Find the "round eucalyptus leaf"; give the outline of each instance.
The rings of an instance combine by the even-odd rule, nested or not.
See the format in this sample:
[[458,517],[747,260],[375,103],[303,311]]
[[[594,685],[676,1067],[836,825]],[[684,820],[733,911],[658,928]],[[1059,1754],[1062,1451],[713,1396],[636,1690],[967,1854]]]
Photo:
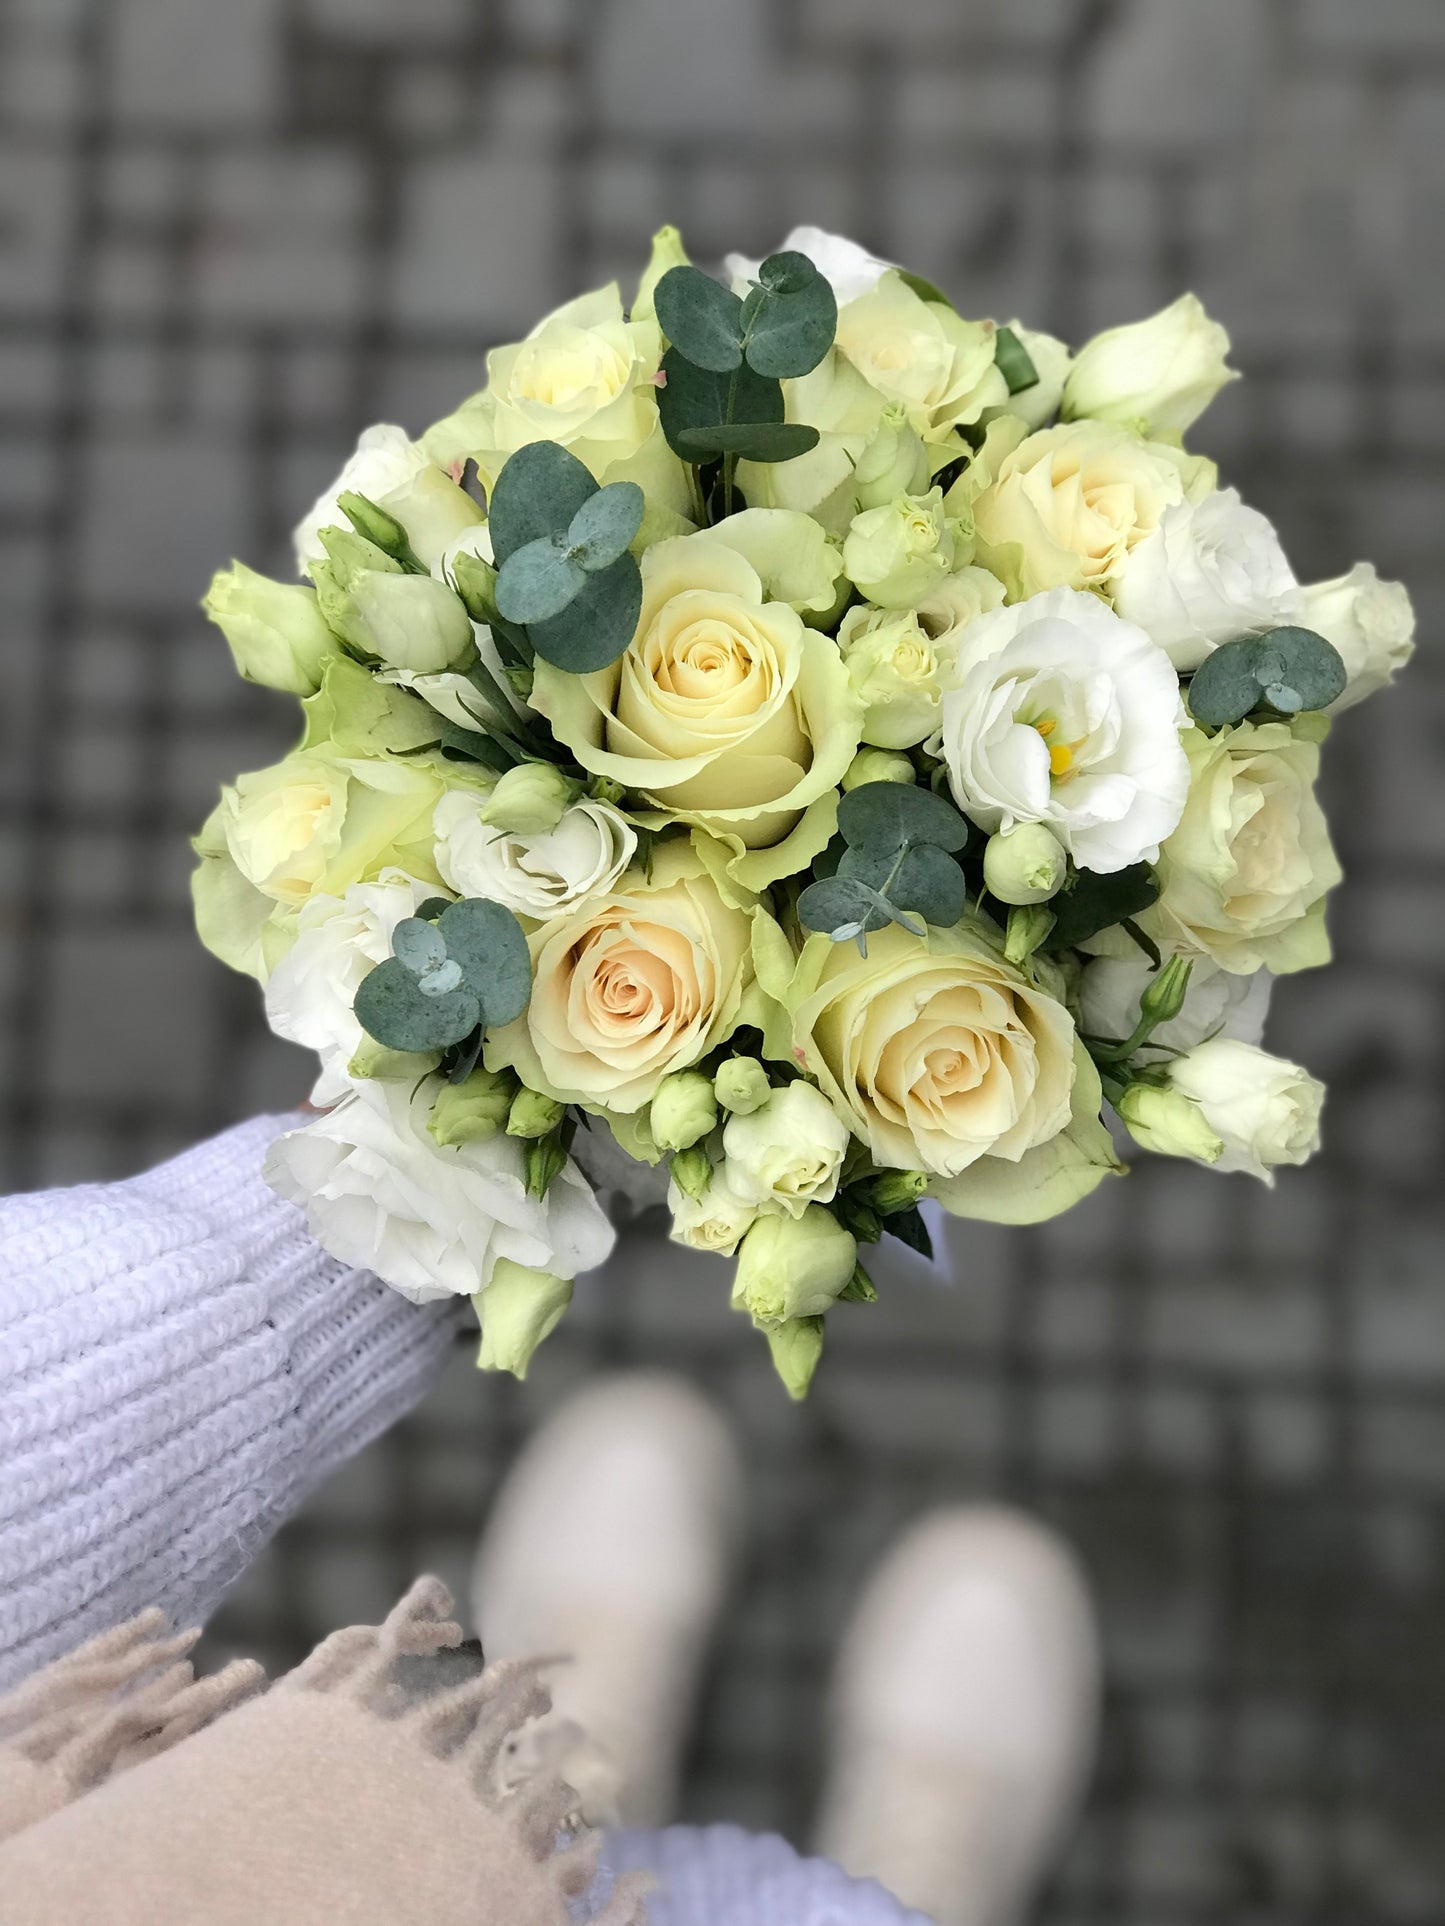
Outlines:
[[462,985],[463,976],[460,964],[453,958],[448,957],[433,967],[419,974],[418,985],[423,995],[432,998],[438,998],[450,994]]
[[606,569],[584,575],[582,588],[568,606],[556,616],[530,626],[529,636],[537,653],[552,664],[571,673],[584,674],[609,666],[626,650],[635,632],[642,602],[641,572],[636,558],[626,551]]
[[392,935],[392,953],[417,976],[446,962],[446,943],[431,922],[415,916],[398,921]]
[[1348,677],[1341,656],[1325,638],[1303,627],[1284,626],[1259,636],[1243,637],[1220,645],[1195,671],[1188,690],[1188,706],[1195,721],[1217,728],[1239,722],[1253,710],[1263,705],[1283,714],[1324,709],[1342,693]]
[[438,926],[445,940],[449,957],[459,965],[466,987],[480,1005],[480,1020],[489,1027],[505,1024],[521,1014],[530,998],[532,971],[527,939],[516,916],[502,905],[483,898],[465,898],[449,906]]
[[510,456],[497,478],[488,503],[489,529],[497,567],[518,550],[544,537],[564,534],[582,504],[598,491],[598,484],[585,466],[558,443],[540,440],[523,447]]
[[1040,379],[1036,365],[1013,329],[1005,326],[997,329],[995,340],[995,365],[1004,377],[1010,394],[1017,394],[1037,385]]
[[747,340],[743,349],[748,365],[760,375],[776,378],[797,378],[817,366],[832,344],[837,326],[837,303],[830,284],[804,254],[786,253],[771,257],[760,267],[759,284],[746,305]]
[[645,509],[645,497],[642,489],[633,482],[618,482],[606,486],[584,503],[572,520],[565,538],[567,558],[588,572],[596,572],[608,566],[625,553],[640,527]]
[[422,992],[417,978],[400,959],[393,957],[382,962],[363,979],[354,1000],[353,1011],[365,1031],[386,1048],[415,1052],[445,1049],[465,1038],[481,1019],[480,1000],[464,985],[442,996],[429,997]]
[[742,422],[681,431],[677,439],[676,450],[691,461],[705,461],[725,453],[761,463],[772,463],[790,460],[811,450],[819,440],[818,430],[803,424],[752,422]]
[[559,614],[578,595],[586,580],[585,569],[566,552],[566,535],[539,538],[512,552],[502,564],[495,583],[498,609],[506,619],[528,626]]
[[730,373],[706,370],[692,363],[675,347],[669,347],[662,359],[663,384],[657,391],[659,413],[666,439],[675,452],[679,453],[678,436],[689,429],[715,427],[732,421],[782,423],[786,411],[780,382],[759,376],[743,362]]
[[757,280],[760,288],[769,294],[786,295],[804,292],[819,281],[829,286],[810,257],[798,250],[781,250],[761,260]]
[[443,896],[436,896],[424,900],[415,911],[416,917],[428,921],[435,921],[449,906],[451,899]]
[[865,932],[883,928],[889,920],[888,912],[880,904],[875,890],[862,882],[839,875],[815,881],[801,892],[797,907],[799,918],[805,927],[828,935],[835,941],[847,941]]
[[742,304],[738,296],[692,265],[680,265],[669,270],[658,282],[654,294],[655,314],[665,336],[698,368],[725,373],[737,368],[741,361]]
[[966,890],[963,873],[957,862],[939,846],[920,843],[908,851],[888,892],[890,900],[902,908],[919,912],[929,924],[949,928],[964,914]]
[[1159,895],[1159,881],[1149,863],[1141,862],[1110,873],[1078,871],[1059,894],[1050,899],[1047,906],[1055,920],[1041,947],[1053,954],[1072,948],[1107,928],[1124,923],[1152,905]]
[[839,806],[838,827],[849,844],[869,852],[895,852],[905,844],[930,844],[952,853],[965,849],[969,836],[969,825],[952,803],[924,788],[903,783],[878,782],[861,785],[844,795]]

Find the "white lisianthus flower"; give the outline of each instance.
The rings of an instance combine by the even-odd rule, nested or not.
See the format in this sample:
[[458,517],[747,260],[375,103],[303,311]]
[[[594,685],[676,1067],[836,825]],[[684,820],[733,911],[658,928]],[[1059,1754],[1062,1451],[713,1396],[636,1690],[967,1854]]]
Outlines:
[[1171,1063],[1168,1087],[1197,1106],[1205,1124],[1223,1144],[1223,1152],[1212,1165],[1221,1172],[1244,1171],[1271,1185],[1276,1166],[1304,1164],[1319,1147],[1319,1122],[1325,1087],[1301,1067],[1241,1041],[1220,1037],[1199,1044]]
[[[879,259],[852,240],[809,225],[799,225],[789,233],[777,251],[803,253],[829,283],[840,306],[871,292],[893,264]],[[735,291],[744,295],[757,276],[762,261],[731,252],[724,261]]]
[[399,425],[381,423],[364,429],[338,477],[318,498],[293,531],[298,574],[306,574],[309,564],[325,560],[325,551],[318,537],[322,528],[351,526],[337,504],[342,492],[356,492],[383,506],[387,497],[404,488],[432,465],[421,445],[413,442]]
[[1272,525],[1261,513],[1244,505],[1235,489],[1216,491],[1196,503],[1184,501],[1165,509],[1156,528],[1131,551],[1113,588],[1116,612],[1150,633],[1182,674],[1193,671],[1221,643],[1299,620],[1302,594]]
[[265,1176],[275,1190],[304,1209],[311,1236],[341,1262],[370,1271],[415,1303],[484,1291],[499,1258],[568,1280],[606,1261],[615,1240],[614,1229],[575,1164],[569,1160],[541,1200],[527,1194],[524,1144],[501,1132],[486,1139],[441,1148],[425,1131],[427,1113],[438,1086],[430,1079],[413,1095],[405,1084],[375,1082],[362,1085],[339,1106],[276,1141],[266,1159]]
[[487,798],[469,791],[453,790],[443,797],[434,814],[438,873],[462,896],[490,898],[517,914],[543,920],[572,909],[594,894],[610,889],[625,871],[637,847],[637,833],[616,808],[605,802],[585,798],[566,810],[554,830],[530,833],[507,833],[481,821]]
[[1026,821],[1045,821],[1080,867],[1109,873],[1157,856],[1160,845],[1178,823],[1188,791],[1189,769],[1179,735],[1186,720],[1175,669],[1143,630],[1121,620],[1095,596],[1063,587],[982,616],[964,632],[943,698],[941,744],[955,800],[973,820],[992,833]]
[[[1177,1016],[1157,1026],[1140,1053],[1145,1059],[1161,1051],[1183,1051],[1217,1034],[1256,1046],[1261,1042],[1274,980],[1265,969],[1250,975],[1230,974],[1203,958],[1195,959],[1183,1005]],[[1099,956],[1085,966],[1079,985],[1080,1030],[1086,1035],[1116,1043],[1128,1039],[1138,1022],[1142,997],[1155,975],[1146,956],[1130,941],[1130,954]]]
[[1336,648],[1346,665],[1348,686],[1331,707],[1333,713],[1348,708],[1391,682],[1412,656],[1415,644],[1415,618],[1410,596],[1402,584],[1381,579],[1371,563],[1357,563],[1345,576],[1304,588],[1302,624],[1323,636]]
[[1230,338],[1222,326],[1211,319],[1195,294],[1186,293],[1160,312],[1141,321],[1107,330],[1087,341],[1075,359],[1063,393],[1063,416],[1113,420],[1141,425],[1149,434],[1182,433],[1195,421],[1224,386],[1239,376],[1226,365]]
[[843,1161],[850,1142],[850,1132],[826,1097],[807,1083],[796,1082],[773,1092],[765,1104],[751,1113],[731,1115],[723,1131],[724,1163],[720,1179],[730,1191],[755,1206],[777,1205],[793,1217],[800,1217],[810,1202],[825,1203],[835,1197]]
[[312,1093],[312,1101],[322,1106],[334,1103],[351,1087],[345,1069],[362,1044],[365,1034],[352,1009],[357,989],[372,969],[390,956],[395,925],[412,915],[436,889],[394,868],[387,868],[375,882],[352,884],[343,896],[313,895],[298,915],[296,941],[277,964],[265,987],[268,1025],[278,1035],[319,1053],[322,1073]]
[[725,1257],[734,1256],[741,1239],[761,1214],[759,1206],[740,1197],[716,1175],[701,1197],[694,1198],[673,1182],[669,1187],[667,1201],[672,1220],[670,1238],[687,1247]]

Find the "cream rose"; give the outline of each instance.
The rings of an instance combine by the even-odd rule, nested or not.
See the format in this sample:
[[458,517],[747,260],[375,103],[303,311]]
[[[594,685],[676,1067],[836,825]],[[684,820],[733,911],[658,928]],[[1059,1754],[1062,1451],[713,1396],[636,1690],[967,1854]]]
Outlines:
[[978,495],[973,505],[980,560],[1010,584],[1010,600],[1020,600],[1054,587],[1108,589],[1122,573],[1133,549],[1158,526],[1166,508],[1207,493],[1214,483],[1213,466],[1166,444],[1146,441],[1127,428],[1110,423],[1083,421],[1047,428],[1028,436],[1000,461],[991,483]]
[[556,1098],[626,1114],[648,1105],[662,1077],[696,1062],[752,1016],[754,1002],[750,939],[753,911],[726,900],[688,841],[670,841],[655,849],[650,877],[629,878],[615,890],[540,926],[528,937],[535,971],[531,1002],[523,1017],[488,1036],[487,1065],[511,1064],[527,1084]]
[[434,816],[437,867],[444,880],[460,895],[489,898],[523,916],[544,920],[573,909],[588,898],[613,888],[637,849],[637,833],[614,806],[586,798],[567,809],[553,830],[509,834],[482,821],[486,797],[470,791],[451,791],[438,804]]
[[884,401],[899,405],[926,442],[944,440],[958,425],[976,422],[985,409],[1007,403],[1008,386],[995,365],[995,324],[963,320],[947,303],[922,299],[894,269],[887,271],[866,294],[840,306],[834,346]]
[[1207,956],[1230,973],[1249,974],[1263,967],[1281,974],[1326,963],[1331,952],[1324,924],[1325,896],[1342,876],[1314,790],[1319,768],[1319,748],[1283,722],[1226,727],[1213,736],[1189,729],[1183,739],[1190,767],[1189,793],[1179,825],[1163,844],[1159,860],[1160,900],[1139,919],[1143,927],[1171,950]]
[[585,769],[613,780],[667,817],[694,823],[739,851],[768,851],[767,860],[736,868],[741,880],[760,887],[812,858],[830,836],[836,788],[858,745],[863,711],[833,639],[809,628],[787,602],[767,600],[758,568],[727,541],[727,523],[705,534],[658,542],[643,555],[643,606],[634,640],[615,666],[581,677],[538,661],[532,701]]

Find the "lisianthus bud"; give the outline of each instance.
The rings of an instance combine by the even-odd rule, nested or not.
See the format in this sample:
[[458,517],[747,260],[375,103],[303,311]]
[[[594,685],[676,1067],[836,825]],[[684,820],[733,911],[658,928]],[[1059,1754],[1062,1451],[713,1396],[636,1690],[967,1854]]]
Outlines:
[[822,1317],[802,1317],[763,1327],[774,1367],[790,1398],[797,1402],[805,1398],[821,1357],[824,1341],[824,1321]]
[[236,562],[215,574],[202,607],[223,633],[242,676],[256,683],[306,697],[317,693],[325,664],[337,654],[337,642],[324,619],[315,591],[307,586],[278,583]]
[[690,1197],[694,1203],[706,1195],[712,1180],[712,1161],[701,1144],[692,1144],[688,1149],[675,1151],[668,1167],[672,1180],[685,1197]]
[[883,411],[879,427],[860,455],[854,473],[855,492],[859,511],[882,507],[900,496],[921,494],[929,485],[929,465],[927,452],[920,436],[908,423],[906,410],[898,404],[889,404]]
[[700,1071],[686,1070],[673,1073],[663,1078],[650,1105],[649,1122],[654,1141],[660,1149],[667,1151],[686,1151],[708,1134],[717,1122],[718,1112],[712,1081]]
[[489,561],[464,549],[459,549],[450,555],[448,564],[452,581],[471,619],[478,622],[487,623],[496,617],[495,595],[496,569]]
[[1042,822],[1029,820],[991,835],[985,848],[983,867],[985,886],[998,901],[1011,905],[1027,906],[1044,902],[1057,893],[1067,875],[1067,855],[1051,830]]
[[915,780],[915,769],[907,755],[875,748],[864,748],[857,753],[842,776],[842,788],[846,791],[870,783],[884,781],[912,784]]
[[1381,579],[1370,563],[1357,563],[1346,576],[1309,586],[1304,590],[1303,623],[1329,640],[1343,658],[1348,676],[1347,687],[1331,706],[1333,712],[1348,708],[1389,683],[1409,659],[1415,644],[1415,616],[1408,591],[1401,584]]
[[773,1091],[764,1105],[748,1115],[731,1115],[723,1131],[727,1186],[743,1199],[761,1206],[776,1203],[796,1218],[804,1215],[812,1200],[825,1203],[835,1195],[842,1166],[850,1141],[850,1132],[823,1094],[808,1083],[796,1082]]
[[528,1140],[538,1140],[551,1134],[562,1120],[565,1108],[563,1104],[540,1092],[523,1087],[518,1089],[510,1105],[506,1127],[507,1135]]
[[1044,904],[1017,905],[1010,908],[1005,934],[1005,960],[1020,968],[1043,942],[1053,928],[1056,919],[1053,911]]
[[485,1289],[473,1295],[472,1302],[482,1329],[476,1362],[479,1369],[509,1372],[520,1380],[525,1379],[533,1353],[557,1325],[572,1300],[573,1283],[502,1257],[497,1259]]
[[486,805],[479,813],[481,822],[508,834],[546,833],[556,828],[578,788],[551,763],[524,762],[502,773]]
[[400,559],[410,552],[406,531],[395,516],[358,492],[347,490],[338,495],[337,505],[358,533],[393,557]]
[[479,1065],[462,1083],[444,1084],[436,1096],[426,1128],[439,1147],[486,1140],[504,1129],[517,1087],[516,1079],[509,1072],[489,1070]]
[[926,1172],[915,1170],[887,1170],[880,1173],[861,1187],[869,1203],[883,1216],[895,1214],[915,1206],[927,1190],[929,1178]]
[[941,488],[935,487],[923,494],[902,496],[854,517],[843,547],[845,573],[867,599],[879,607],[907,608],[922,600],[959,562],[956,523],[945,513]]
[[1225,329],[1210,319],[1197,297],[1190,293],[1143,321],[1108,330],[1092,338],[1077,354],[1065,383],[1061,410],[1064,420],[1085,417],[1138,424],[1151,436],[1183,432],[1197,419],[1217,393],[1237,375],[1225,364],[1230,342]]
[[[454,666],[474,645],[471,622],[462,601],[445,583],[430,576],[402,573],[393,559],[364,538],[329,529],[321,531],[330,561],[311,565],[321,610],[332,630],[364,655],[393,668],[434,675]],[[368,552],[377,565],[369,565],[364,558]]]
[[1325,1093],[1323,1085],[1297,1065],[1240,1040],[1217,1035],[1173,1059],[1169,1070],[1171,1090],[1196,1105],[1205,1125],[1222,1141],[1221,1170],[1246,1172],[1271,1185],[1276,1166],[1305,1164],[1319,1146],[1319,1116]]
[[755,1058],[733,1057],[720,1065],[712,1084],[717,1103],[730,1112],[741,1115],[749,1115],[762,1107],[769,1099],[771,1088],[767,1074],[761,1062]]
[[1149,1082],[1136,1082],[1127,1086],[1116,1104],[1117,1112],[1136,1142],[1145,1149],[1158,1154],[1185,1157],[1208,1164],[1217,1164],[1225,1152],[1223,1140],[1211,1129],[1199,1106],[1175,1087]]
[[439,1061],[439,1052],[407,1052],[387,1048],[368,1035],[363,1035],[361,1042],[346,1064],[346,1077],[357,1081],[378,1080],[407,1080],[414,1084],[434,1069]]
[[764,1214],[747,1232],[740,1245],[731,1303],[764,1325],[820,1315],[835,1301],[852,1277],[857,1261],[857,1241],[822,1204],[810,1204],[798,1218],[785,1214]]
[[1173,1021],[1182,1009],[1193,969],[1193,959],[1180,955],[1168,958],[1163,965],[1149,980],[1140,997],[1140,1015],[1156,1027]]

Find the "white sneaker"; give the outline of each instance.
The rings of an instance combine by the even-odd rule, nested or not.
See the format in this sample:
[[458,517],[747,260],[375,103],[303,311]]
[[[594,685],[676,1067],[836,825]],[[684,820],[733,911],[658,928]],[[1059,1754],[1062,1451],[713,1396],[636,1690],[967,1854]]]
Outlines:
[[1002,1509],[981,1507],[938,1512],[911,1527],[871,1579],[842,1642],[833,1689],[830,1767],[813,1848],[857,1876],[870,1876],[943,1926],[1009,1926],[1023,1917],[1081,1801],[1093,1759],[1100,1692],[1097,1636],[1083,1574],[1063,1542],[1034,1522]]
[[672,1817],[680,1763],[705,1652],[727,1591],[742,1519],[742,1473],[737,1450],[723,1421],[701,1395],[677,1379],[632,1374],[604,1380],[579,1393],[530,1440],[504,1484],[478,1549],[471,1588],[474,1617],[487,1658],[558,1653],[571,1656],[549,1676],[555,1707],[541,1738],[578,1794],[588,1824],[658,1826]]

